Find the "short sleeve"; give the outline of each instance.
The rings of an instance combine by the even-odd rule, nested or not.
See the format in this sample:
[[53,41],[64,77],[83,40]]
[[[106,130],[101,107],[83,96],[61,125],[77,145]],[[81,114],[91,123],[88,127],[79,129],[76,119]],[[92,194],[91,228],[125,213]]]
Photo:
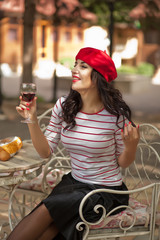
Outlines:
[[64,100],[64,98],[59,98],[54,106],[52,111],[50,120],[46,130],[44,134],[46,137],[48,141],[51,151],[52,152],[54,152],[55,148],[56,148],[61,137],[62,119],[62,103]]

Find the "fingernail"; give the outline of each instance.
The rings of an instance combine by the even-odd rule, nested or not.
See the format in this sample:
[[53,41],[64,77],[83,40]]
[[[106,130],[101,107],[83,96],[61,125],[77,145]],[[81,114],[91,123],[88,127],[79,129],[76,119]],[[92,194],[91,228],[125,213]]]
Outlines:
[[25,109],[29,110],[31,109],[27,108]]
[[139,129],[139,125],[138,123],[138,127]]
[[123,129],[121,129],[121,132],[123,132]]
[[127,127],[127,124],[125,122],[125,127]]
[[21,110],[23,110],[25,109],[21,107]]
[[28,106],[31,104],[27,103],[25,104]]
[[131,124],[131,122],[128,123]]

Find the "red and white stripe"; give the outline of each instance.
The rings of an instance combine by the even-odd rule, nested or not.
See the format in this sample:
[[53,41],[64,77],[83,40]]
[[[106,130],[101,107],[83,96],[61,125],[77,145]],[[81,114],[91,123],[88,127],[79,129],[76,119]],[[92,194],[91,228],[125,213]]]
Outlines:
[[[107,112],[104,108],[100,112],[93,114],[89,114],[82,112],[78,112],[75,119],[76,121],[76,125],[74,128],[65,130],[66,123],[62,120],[61,116],[62,110],[62,101],[64,101],[64,98],[60,98],[57,102],[53,109],[50,121],[45,133],[52,151],[53,152],[57,145],[60,139],[69,153],[71,158],[72,172],[72,176],[76,179],[82,182],[92,183],[97,184],[111,186],[116,186],[122,184],[122,176],[117,161],[118,156],[122,153],[124,147],[120,132],[122,131],[117,127],[116,122],[116,117]],[[120,126],[124,123],[121,116],[118,123]]]

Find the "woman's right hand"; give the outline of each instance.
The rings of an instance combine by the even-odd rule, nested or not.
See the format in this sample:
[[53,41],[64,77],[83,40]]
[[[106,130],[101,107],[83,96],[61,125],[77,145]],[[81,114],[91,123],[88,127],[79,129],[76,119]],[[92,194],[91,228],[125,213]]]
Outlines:
[[16,106],[16,109],[19,114],[20,115],[24,118],[28,118],[27,117],[28,114],[31,120],[35,120],[37,118],[36,107],[36,103],[37,97],[34,97],[33,101],[31,102],[27,102],[22,100],[22,96],[20,96],[19,99],[20,99],[20,103],[19,106]]

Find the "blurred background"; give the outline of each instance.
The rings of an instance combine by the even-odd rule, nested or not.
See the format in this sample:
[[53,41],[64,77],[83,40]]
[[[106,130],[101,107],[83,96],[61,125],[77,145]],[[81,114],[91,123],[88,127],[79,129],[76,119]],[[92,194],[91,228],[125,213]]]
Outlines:
[[160,29],[160,0],[135,0],[133,1],[123,0],[21,0],[0,0],[0,138],[17,135],[24,139],[29,137],[26,126],[20,123],[20,119],[14,107],[18,104],[20,82],[33,82],[37,83],[38,111],[39,114],[51,107],[60,96],[67,94],[71,86],[71,69],[73,66],[76,53],[83,47],[93,47],[107,51],[114,61],[118,72],[118,77],[114,82],[115,87],[121,91],[125,100],[132,109],[134,121],[138,123],[145,122],[151,122],[155,124],[159,127],[160,117]]

